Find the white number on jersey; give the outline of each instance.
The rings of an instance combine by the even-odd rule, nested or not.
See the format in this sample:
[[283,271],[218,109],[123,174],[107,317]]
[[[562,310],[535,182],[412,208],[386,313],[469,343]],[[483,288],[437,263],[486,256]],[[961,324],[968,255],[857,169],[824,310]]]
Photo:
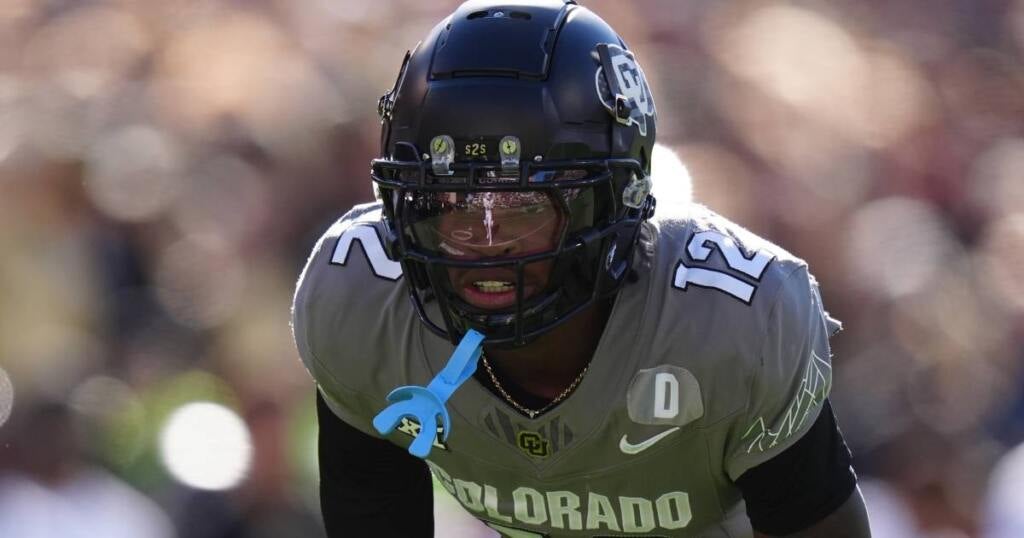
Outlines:
[[371,269],[376,276],[389,280],[398,280],[402,275],[401,264],[388,258],[385,252],[382,241],[374,227],[369,225],[354,225],[345,230],[339,237],[331,259],[331,263],[342,266],[346,265],[354,241],[359,241]]
[[[689,257],[695,261],[704,262],[708,260],[713,250],[717,250],[722,256],[727,266],[731,269],[758,281],[774,257],[762,251],[757,251],[748,257],[732,238],[716,231],[708,230],[696,233],[690,240],[687,246]],[[724,292],[750,305],[757,286],[720,270],[691,266],[680,260],[674,276],[673,286],[685,291],[690,284]]]

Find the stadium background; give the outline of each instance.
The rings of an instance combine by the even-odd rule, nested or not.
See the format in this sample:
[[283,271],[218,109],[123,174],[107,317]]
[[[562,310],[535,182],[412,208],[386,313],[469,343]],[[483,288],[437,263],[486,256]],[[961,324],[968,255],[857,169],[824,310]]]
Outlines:
[[[391,85],[403,53],[458,2],[413,0],[3,0],[0,4],[0,535],[15,537],[121,536],[190,538],[318,536],[312,386],[291,345],[287,313],[295,278],[315,238],[349,205],[372,198],[366,165],[378,143],[377,97]],[[693,177],[695,198],[808,259],[830,311],[847,325],[835,343],[834,403],[863,481],[877,537],[1024,536],[1024,451],[1012,451],[1024,435],[1024,0],[717,1],[707,0],[585,1],[623,34],[644,65],[659,108],[659,140],[679,154]],[[440,536],[486,536],[444,497],[438,507]]]

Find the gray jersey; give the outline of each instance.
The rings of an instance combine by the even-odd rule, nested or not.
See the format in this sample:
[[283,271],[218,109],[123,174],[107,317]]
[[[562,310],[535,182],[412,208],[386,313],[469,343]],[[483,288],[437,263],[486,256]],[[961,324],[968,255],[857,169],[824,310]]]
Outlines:
[[[447,402],[452,421],[448,441],[436,443],[427,460],[437,479],[470,512],[507,536],[664,536],[739,537],[752,535],[735,480],[749,469],[774,457],[798,440],[814,422],[832,385],[828,337],[839,327],[823,310],[816,284],[803,261],[702,206],[692,204],[685,214],[661,215],[644,225],[633,265],[640,278],[621,290],[588,371],[575,391],[557,407],[534,419],[528,419],[472,378]],[[385,256],[378,204],[357,207],[331,227],[315,247],[296,291],[293,318],[295,336],[302,359],[337,416],[369,435],[379,437],[370,422],[387,405],[386,394],[400,385],[426,385],[445,366],[454,346],[430,333],[419,321],[409,301],[399,264]],[[420,425],[406,420],[386,439],[407,448]]]

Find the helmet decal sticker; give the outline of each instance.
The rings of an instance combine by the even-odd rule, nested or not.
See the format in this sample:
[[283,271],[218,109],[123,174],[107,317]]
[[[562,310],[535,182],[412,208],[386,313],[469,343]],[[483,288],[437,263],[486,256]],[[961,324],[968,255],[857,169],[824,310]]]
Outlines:
[[644,73],[631,52],[613,44],[598,44],[596,50],[599,65],[595,74],[595,84],[598,96],[605,108],[623,125],[636,125],[641,136],[647,136],[647,119],[655,114],[655,106]]

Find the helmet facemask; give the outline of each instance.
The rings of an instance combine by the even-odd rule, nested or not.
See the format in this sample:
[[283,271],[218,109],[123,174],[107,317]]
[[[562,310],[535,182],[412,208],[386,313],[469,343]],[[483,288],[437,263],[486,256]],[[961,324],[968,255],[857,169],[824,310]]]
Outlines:
[[[425,161],[375,160],[372,173],[384,203],[385,217],[394,233],[392,240],[405,268],[414,305],[430,329],[453,340],[471,328],[485,333],[492,344],[523,345],[618,289],[626,273],[626,257],[634,240],[643,210],[626,207],[619,200],[627,179],[641,171],[640,162],[614,159],[522,163],[520,173],[503,172],[497,164],[455,162],[451,175],[437,176]],[[426,304],[436,300],[440,319],[431,319]]]
[[503,10],[468,1],[435,28],[405,59],[393,88],[383,96],[378,107],[382,121],[380,157],[372,162],[371,174],[382,202],[391,258],[401,261],[414,307],[429,329],[455,343],[471,328],[486,334],[488,344],[523,345],[619,290],[625,280],[642,221],[652,215],[655,200],[649,194],[649,160],[655,137],[655,107],[642,71],[615,31],[590,11],[571,2],[551,0],[521,5],[522,17],[506,17]]

